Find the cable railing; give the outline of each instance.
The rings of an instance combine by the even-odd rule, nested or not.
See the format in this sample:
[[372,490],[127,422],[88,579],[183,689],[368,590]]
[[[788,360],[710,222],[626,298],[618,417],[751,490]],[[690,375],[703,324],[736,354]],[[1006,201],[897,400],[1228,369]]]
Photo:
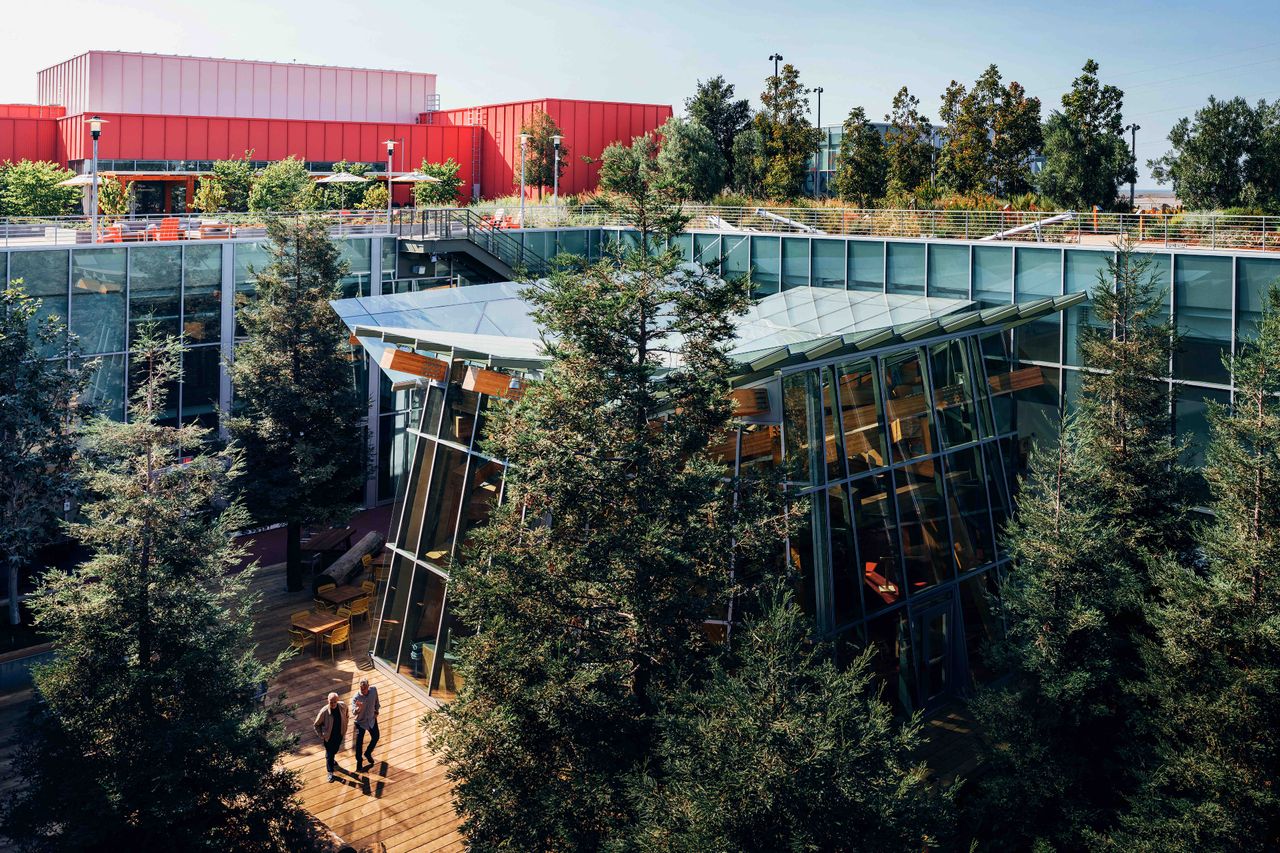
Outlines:
[[202,240],[261,239],[266,237],[268,223],[282,218],[319,217],[327,223],[331,237],[389,234],[387,211],[308,211],[200,214],[195,213],[112,216],[98,215],[95,241],[92,219],[86,216],[42,217],[0,217],[0,248],[16,248],[30,246],[73,246]]
[[[689,204],[684,206],[689,230],[746,233],[852,236],[892,238],[1102,245],[1110,245],[1123,235],[1140,245],[1235,250],[1280,251],[1280,216],[1247,216],[1209,212],[1121,213],[1057,211],[1004,211],[761,207],[730,207]],[[523,223],[524,228],[627,227],[618,216],[596,205],[526,206]],[[491,215],[503,213],[502,208],[486,205],[471,208]]]
[[[1280,216],[1244,216],[1209,212],[1137,213],[872,209],[828,207],[731,207],[688,204],[683,209],[689,217],[688,230],[740,234],[772,234],[1091,245],[1110,245],[1123,235],[1140,246],[1248,251],[1280,251]],[[385,211],[340,211],[99,216],[96,244],[109,244],[181,240],[262,239],[269,221],[282,217],[314,216],[326,219],[333,237],[397,233],[401,236],[448,233],[471,240],[512,266],[540,276],[550,267],[548,261],[529,250],[515,233],[522,229],[630,227],[620,216],[597,205],[529,205],[520,218],[514,209],[482,204],[464,208],[401,208],[392,212],[391,228]],[[0,218],[0,249],[27,246],[73,246],[94,244],[89,216]]]

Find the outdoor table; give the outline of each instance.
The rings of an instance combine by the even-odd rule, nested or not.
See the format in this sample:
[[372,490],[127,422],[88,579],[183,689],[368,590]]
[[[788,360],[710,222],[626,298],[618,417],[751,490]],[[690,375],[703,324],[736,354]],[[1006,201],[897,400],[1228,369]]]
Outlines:
[[301,544],[301,551],[322,553],[339,549],[346,550],[350,548],[351,539],[356,531],[353,527],[345,527],[324,530],[317,533]]
[[331,613],[312,612],[305,616],[293,619],[291,623],[293,627],[310,634],[313,640],[317,640],[322,636],[339,627],[348,623],[347,619]]
[[339,585],[332,588],[319,591],[316,597],[337,606],[346,604],[353,600],[369,594],[364,588],[348,585]]

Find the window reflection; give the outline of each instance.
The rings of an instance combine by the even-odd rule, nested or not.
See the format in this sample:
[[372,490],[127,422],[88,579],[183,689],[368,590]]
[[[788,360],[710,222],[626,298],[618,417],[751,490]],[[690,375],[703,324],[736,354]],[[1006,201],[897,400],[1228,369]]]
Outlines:
[[973,378],[966,359],[964,341],[957,339],[931,347],[930,360],[935,405],[938,411],[939,424],[945,443],[949,446],[958,446],[978,439],[973,391]]
[[431,695],[446,701],[455,698],[463,683],[463,678],[457,667],[458,659],[457,642],[473,633],[466,624],[452,612],[452,602],[446,594],[445,614],[442,623],[438,647],[433,651],[438,651],[438,656],[434,663]]
[[828,480],[840,480],[845,478],[844,455],[838,404],[832,380],[833,375],[831,369],[822,369],[820,373],[822,390],[824,459]]
[[142,326],[152,323],[159,334],[177,336],[180,332],[182,273],[182,248],[177,246],[132,250],[129,254],[129,342],[135,340]]
[[459,505],[464,489],[468,458],[467,452],[440,444],[436,465],[433,469],[418,551],[419,556],[439,566],[446,566],[450,558],[454,533],[457,524]]
[[881,426],[879,406],[880,396],[873,364],[869,358],[842,364],[837,367],[839,401],[843,424],[843,442],[849,473],[853,475],[885,464],[884,432]]
[[126,248],[85,250],[73,252],[72,275],[71,331],[79,337],[81,351],[86,354],[121,352],[126,349],[125,334],[126,309],[125,300],[126,276]]
[[770,469],[781,463],[781,440],[779,427],[775,425],[748,424],[741,427],[741,442],[739,448],[740,460],[740,473],[744,474],[753,468]]
[[883,685],[882,698],[901,713],[911,713],[916,706],[910,628],[906,613],[900,610],[896,613],[870,620],[867,624],[867,643],[873,650],[872,669],[880,678]]
[[797,482],[810,484],[819,482],[823,471],[817,448],[822,445],[822,426],[818,409],[819,399],[818,375],[816,371],[808,370],[784,376],[782,380],[786,452],[789,468],[789,475]]
[[889,475],[883,474],[856,479],[850,485],[855,522],[855,535],[864,602],[868,611],[875,611],[896,604],[904,598],[904,587],[898,555],[895,506],[888,493]]
[[907,580],[913,593],[934,585],[952,576],[946,521],[943,512],[937,465],[936,460],[924,460],[895,471],[899,524]]
[[989,683],[999,674],[990,667],[986,659],[986,649],[989,644],[1000,639],[1003,634],[1003,624],[999,609],[996,571],[991,571],[960,583],[959,594],[965,634],[967,655],[971,677],[979,684]]
[[886,407],[890,441],[896,459],[909,459],[934,453],[933,428],[926,397],[919,354],[915,350],[889,356],[883,360],[883,379],[887,398]]
[[948,503],[957,567],[962,573],[990,562],[994,559],[994,541],[988,509],[988,482],[979,450],[975,447],[952,454],[945,459]]
[[504,466],[499,462],[473,456],[467,477],[465,493],[463,497],[458,529],[459,547],[468,547],[472,544],[468,535],[473,530],[487,523],[498,502],[503,480]]
[[415,570],[404,620],[404,630],[401,636],[397,672],[411,678],[425,689],[428,685],[435,661],[444,598],[445,580],[441,575],[419,565]]
[[217,246],[184,246],[185,279],[183,285],[183,335],[187,343],[214,343],[219,340],[221,327],[221,309],[222,249]]
[[[820,496],[804,496],[800,500],[807,501],[809,510],[789,539],[789,568],[797,594],[797,599],[804,613],[816,616],[815,586],[820,566],[824,565],[827,536],[827,515],[826,508]],[[825,620],[818,619],[819,627],[824,627]]]
[[833,617],[835,626],[846,624],[861,617],[860,588],[862,584],[854,543],[854,527],[849,494],[846,486],[836,486],[827,490],[827,500],[829,512]]

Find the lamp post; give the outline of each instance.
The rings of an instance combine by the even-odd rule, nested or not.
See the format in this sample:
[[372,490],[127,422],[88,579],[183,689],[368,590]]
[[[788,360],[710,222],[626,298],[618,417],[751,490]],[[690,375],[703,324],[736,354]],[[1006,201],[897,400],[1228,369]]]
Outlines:
[[91,181],[91,242],[96,243],[98,234],[98,155],[99,139],[103,124],[108,123],[97,115],[93,115],[89,122],[92,141]]
[[[821,167],[821,155],[825,140],[825,132],[823,141],[819,143],[819,148],[815,155],[814,180],[814,199],[818,198],[819,194],[819,182]],[[817,95],[816,114],[816,125],[819,130],[822,131],[821,118],[821,98],[824,88],[819,86],[811,90]]]
[[1131,156],[1135,159],[1134,168],[1134,179],[1130,183],[1130,210],[1133,211],[1135,205],[1136,189],[1136,132],[1142,128],[1137,123],[1132,123],[1124,129],[1130,131],[1131,135]]
[[528,142],[530,135],[526,133],[520,133],[520,140],[520,204],[519,223],[522,228],[524,224],[525,204],[525,169],[526,151]]
[[558,184],[559,160],[562,138],[562,136],[557,134],[552,137],[554,153],[553,168],[553,208],[558,208]]
[[768,59],[774,63],[774,77],[778,77],[778,64],[784,57],[779,53],[769,55]]
[[387,210],[388,220],[388,232],[391,232],[392,220],[392,173],[394,149],[398,142],[395,140],[389,139],[385,141],[387,157],[387,180],[388,202]]

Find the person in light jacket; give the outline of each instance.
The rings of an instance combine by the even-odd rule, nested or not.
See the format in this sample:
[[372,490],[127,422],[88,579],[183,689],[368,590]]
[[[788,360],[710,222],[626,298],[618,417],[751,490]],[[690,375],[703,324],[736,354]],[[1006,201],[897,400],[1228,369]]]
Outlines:
[[[350,715],[355,729],[354,742],[357,763],[356,772],[362,772],[363,768],[361,761],[363,755],[364,765],[372,767],[374,762],[372,753],[380,737],[377,718],[380,708],[377,688],[370,686],[368,678],[361,678],[357,692],[353,696],[350,703]],[[366,733],[370,736],[367,750],[363,748],[364,738]]]
[[337,764],[336,756],[344,741],[347,729],[348,717],[347,707],[339,701],[337,692],[330,692],[327,697],[327,701],[315,718],[314,728],[324,745],[326,756],[326,766],[329,782],[336,781],[335,772],[346,772]]

